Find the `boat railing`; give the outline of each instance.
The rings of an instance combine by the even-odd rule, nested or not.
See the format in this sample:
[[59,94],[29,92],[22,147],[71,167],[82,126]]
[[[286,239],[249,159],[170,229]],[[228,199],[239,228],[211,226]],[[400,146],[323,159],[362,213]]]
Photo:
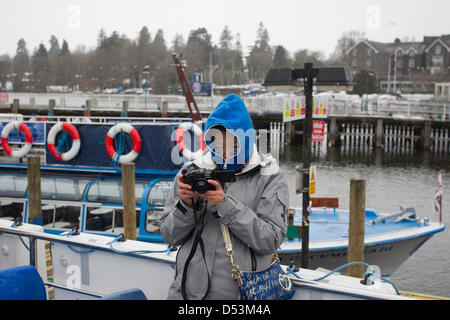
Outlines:
[[[44,272],[48,271],[47,265],[48,261],[43,263],[44,253],[46,247],[46,243],[55,243],[65,245],[72,251],[81,255],[97,251],[104,251],[119,255],[132,256],[164,263],[171,265],[175,263],[174,253],[171,257],[171,253],[177,251],[166,244],[143,243],[132,241],[130,248],[134,246],[134,243],[139,243],[138,247],[142,250],[119,249],[112,247],[123,235],[114,238],[110,237],[104,237],[96,235],[96,241],[90,240],[77,240],[77,236],[81,233],[76,229],[71,230],[58,235],[44,232],[42,227],[36,225],[24,224],[17,220],[7,222],[12,224],[7,227],[5,221],[0,221],[0,234],[16,236],[25,249],[21,252],[28,252],[28,264],[35,267],[39,272],[42,278]],[[48,281],[51,280],[44,275],[43,282],[45,286],[71,292],[92,298],[99,298],[105,295],[67,285]],[[64,258],[62,255],[59,262],[64,264]],[[16,256],[22,254],[19,252],[15,252]],[[7,250],[4,245],[1,250]]]

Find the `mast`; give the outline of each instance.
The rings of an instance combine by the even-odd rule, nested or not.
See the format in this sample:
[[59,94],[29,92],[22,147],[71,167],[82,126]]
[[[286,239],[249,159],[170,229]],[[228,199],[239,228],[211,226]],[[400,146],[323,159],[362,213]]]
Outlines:
[[182,65],[176,53],[172,53],[173,58],[179,79],[185,96],[191,117],[193,122],[202,120],[202,117],[195,100],[190,87],[189,82],[188,82]]

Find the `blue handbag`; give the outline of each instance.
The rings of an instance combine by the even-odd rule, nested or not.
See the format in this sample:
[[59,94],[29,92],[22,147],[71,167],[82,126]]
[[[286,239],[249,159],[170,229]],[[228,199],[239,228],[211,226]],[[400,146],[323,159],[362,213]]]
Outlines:
[[291,281],[281,268],[279,259],[276,253],[272,253],[272,263],[266,268],[260,271],[240,271],[239,267],[234,260],[234,252],[232,248],[231,240],[228,228],[225,225],[221,224],[222,234],[223,234],[227,255],[230,259],[232,267],[231,275],[233,279],[237,281],[239,288],[241,300],[287,300],[291,299],[295,292],[295,288]]

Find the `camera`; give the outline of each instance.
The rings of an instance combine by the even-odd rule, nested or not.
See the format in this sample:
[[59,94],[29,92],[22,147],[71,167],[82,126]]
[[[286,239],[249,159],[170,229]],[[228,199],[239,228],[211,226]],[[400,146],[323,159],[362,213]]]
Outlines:
[[215,186],[207,182],[209,180],[214,180],[218,181],[222,185],[228,182],[236,182],[236,175],[234,171],[220,170],[216,169],[212,170],[203,168],[199,168],[196,164],[191,164],[186,168],[182,170],[183,177],[182,181],[188,185],[192,186],[192,190],[201,194],[205,193],[209,190],[215,190]]

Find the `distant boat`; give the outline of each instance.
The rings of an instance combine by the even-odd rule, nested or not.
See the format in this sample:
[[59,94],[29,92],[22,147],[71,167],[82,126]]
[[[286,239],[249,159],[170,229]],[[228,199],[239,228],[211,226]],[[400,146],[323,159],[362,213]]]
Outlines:
[[[364,250],[364,261],[369,264],[380,266],[382,276],[391,276],[407,258],[413,254],[428,240],[435,234],[445,230],[444,224],[430,221],[426,218],[417,217],[414,208],[408,208],[401,206],[399,212],[394,214],[379,214],[376,210],[366,209]],[[331,270],[347,263],[349,217],[349,211],[331,208],[312,208],[310,215],[309,248],[309,263],[308,268],[315,269],[320,267]],[[278,252],[283,263],[288,264],[293,261],[297,266],[301,266],[301,239],[285,239]],[[294,225],[301,225],[302,209],[294,209]]]

